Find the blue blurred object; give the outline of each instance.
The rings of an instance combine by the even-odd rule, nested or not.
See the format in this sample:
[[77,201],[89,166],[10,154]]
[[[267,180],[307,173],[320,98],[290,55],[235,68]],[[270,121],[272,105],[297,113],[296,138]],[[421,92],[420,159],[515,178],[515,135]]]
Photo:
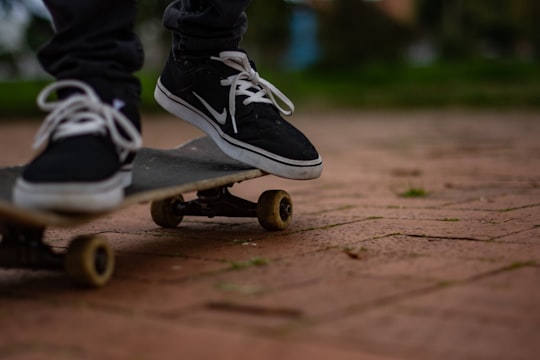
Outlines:
[[318,21],[316,12],[313,8],[306,6],[294,6],[290,20],[290,41],[289,48],[286,53],[284,61],[284,68],[291,70],[301,70],[307,68],[315,63],[319,60],[321,52],[317,37],[318,27]]

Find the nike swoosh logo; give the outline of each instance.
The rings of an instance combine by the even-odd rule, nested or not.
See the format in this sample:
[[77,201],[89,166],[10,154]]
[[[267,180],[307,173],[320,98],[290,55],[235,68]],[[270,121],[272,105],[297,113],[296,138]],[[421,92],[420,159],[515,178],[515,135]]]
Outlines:
[[211,114],[219,124],[224,125],[225,125],[227,118],[227,111],[225,107],[221,113],[217,111],[204,100],[204,99],[194,92],[193,93],[195,96]]
[[114,109],[119,111],[120,110],[126,105],[124,101],[120,99],[116,98],[114,98],[112,104],[112,105]]

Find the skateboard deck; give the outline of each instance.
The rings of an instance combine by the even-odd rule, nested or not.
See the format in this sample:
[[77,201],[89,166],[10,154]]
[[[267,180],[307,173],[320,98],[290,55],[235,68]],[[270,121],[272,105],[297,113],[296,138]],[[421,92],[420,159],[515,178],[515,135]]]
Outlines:
[[23,166],[0,168],[0,217],[12,221],[30,225],[63,227],[81,224],[133,204],[160,199],[188,192],[211,189],[263,176],[265,173],[260,170],[250,167],[223,154],[208,137],[202,137],[191,141],[177,148],[165,150],[146,148],[141,149],[134,162],[133,183],[126,191],[126,195],[123,202],[118,208],[111,211],[92,214],[62,213],[26,209],[18,207],[12,202],[12,188],[15,181],[22,170]]
[[[125,199],[118,208],[105,212],[89,214],[65,213],[27,209],[16,206],[12,200],[12,188],[23,167],[19,166],[0,168],[0,267],[65,269],[77,282],[92,286],[100,286],[108,281],[114,268],[112,249],[103,238],[92,235],[75,237],[66,254],[57,254],[47,245],[43,243],[43,234],[46,227],[65,227],[79,225],[113,213],[117,210],[137,203],[151,202],[151,215],[155,223],[163,227],[176,227],[185,216],[207,216],[257,217],[261,225],[268,230],[283,230],[290,224],[292,213],[292,203],[288,194],[280,190],[265,191],[256,203],[232,195],[228,190],[233,184],[266,175],[266,173],[230,158],[219,150],[212,140],[207,137],[201,137],[186,143],[177,148],[167,150],[144,148],[139,151],[134,162],[132,185],[126,189]],[[184,201],[182,194],[197,191],[196,200]]]

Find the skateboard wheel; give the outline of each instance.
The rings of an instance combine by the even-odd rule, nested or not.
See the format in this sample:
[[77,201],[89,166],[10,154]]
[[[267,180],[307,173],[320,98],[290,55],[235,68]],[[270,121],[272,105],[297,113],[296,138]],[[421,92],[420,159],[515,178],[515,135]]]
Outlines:
[[154,222],[159,226],[166,228],[174,228],[178,226],[181,222],[183,220],[183,216],[177,215],[176,208],[178,204],[184,202],[184,199],[182,195],[177,195],[177,196],[151,202],[151,215]]
[[115,262],[113,250],[104,238],[96,235],[87,235],[74,238],[69,247],[65,256],[65,268],[68,275],[74,282],[80,285],[88,287],[100,287],[106,284],[112,277],[114,270]]
[[257,217],[261,226],[268,230],[283,230],[288,227],[292,220],[292,215],[293,211],[291,198],[287,192],[280,190],[269,190],[260,195],[257,205]]

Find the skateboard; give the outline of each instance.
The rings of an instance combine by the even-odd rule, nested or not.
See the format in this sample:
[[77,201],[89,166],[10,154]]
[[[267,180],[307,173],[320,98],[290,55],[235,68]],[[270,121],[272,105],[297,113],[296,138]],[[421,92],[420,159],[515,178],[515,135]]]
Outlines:
[[[201,137],[186,143],[177,148],[164,150],[149,148],[141,149],[134,160],[133,183],[126,191],[124,202],[115,210],[94,214],[62,213],[27,209],[16,206],[12,201],[12,188],[17,176],[22,172],[23,166],[0,168],[0,267],[36,269],[64,270],[75,283],[89,287],[99,287],[105,285],[112,277],[114,270],[114,252],[104,237],[88,234],[75,237],[61,254],[43,242],[44,232],[47,227],[70,227],[90,222],[100,217],[109,216],[116,210],[138,203],[150,202],[150,213],[154,222],[161,227],[170,228],[177,227],[185,216],[199,216],[256,217],[262,227],[268,230],[285,230],[292,220],[292,199],[284,190],[269,190],[262,193],[256,203],[233,195],[229,190],[234,184],[268,174],[232,159],[222,153],[209,137]],[[182,193],[197,192],[194,200],[184,201]]]

